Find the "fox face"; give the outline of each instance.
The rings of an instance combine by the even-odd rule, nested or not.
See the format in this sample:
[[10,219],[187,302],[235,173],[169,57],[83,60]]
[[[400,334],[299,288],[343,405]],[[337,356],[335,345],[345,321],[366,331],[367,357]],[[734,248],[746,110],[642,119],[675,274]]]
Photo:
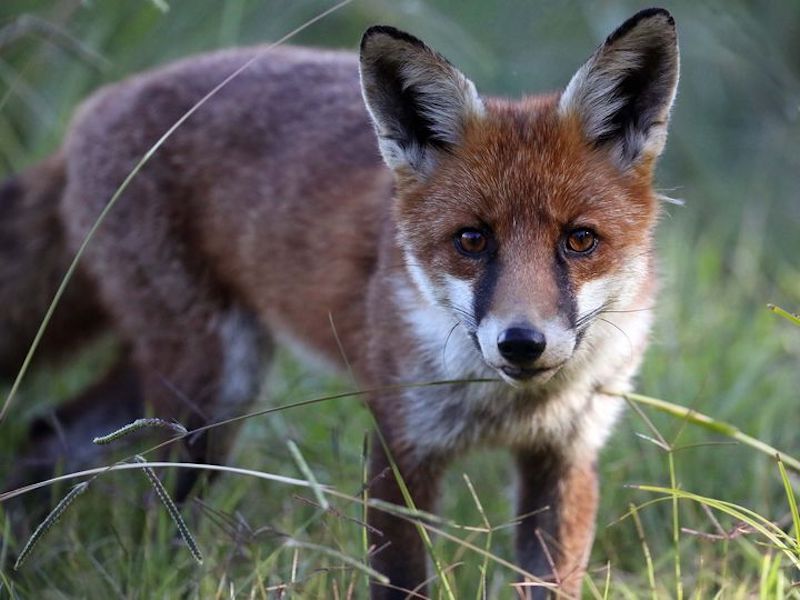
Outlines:
[[[615,310],[619,296],[634,296],[649,259],[651,233],[657,205],[646,183],[634,174],[622,177],[608,160],[584,142],[577,128],[561,121],[552,101],[520,110],[507,105],[488,106],[484,120],[465,132],[464,142],[441,160],[435,174],[421,185],[404,191],[398,199],[397,220],[407,265],[417,285],[430,300],[451,311],[478,346],[485,362],[511,384],[546,381],[572,357],[596,316],[604,310]],[[512,110],[516,118],[507,118]]]
[[362,86],[384,160],[396,172],[397,190],[394,211],[398,240],[409,275],[425,300],[445,311],[470,336],[486,365],[514,387],[544,384],[579,355],[592,352],[592,327],[604,313],[627,309],[649,282],[652,267],[651,242],[658,204],[651,187],[652,167],[665,142],[666,125],[678,78],[678,57],[674,23],[665,11],[654,10],[641,13],[614,32],[581,67],[562,94],[535,97],[516,102],[481,98],[470,81],[439,55],[414,38],[389,28],[374,28],[365,35],[361,55]]

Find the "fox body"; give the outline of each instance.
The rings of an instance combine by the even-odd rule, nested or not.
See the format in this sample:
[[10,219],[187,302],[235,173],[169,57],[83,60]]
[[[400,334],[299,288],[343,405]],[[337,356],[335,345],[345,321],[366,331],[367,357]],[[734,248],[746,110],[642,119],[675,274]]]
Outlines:
[[[377,389],[367,399],[387,447],[376,439],[371,453],[371,496],[405,505],[384,448],[395,461],[417,509],[434,510],[441,472],[452,457],[480,444],[510,447],[518,464],[519,566],[570,595],[577,593],[590,549],[597,501],[595,458],[621,408],[619,399],[602,392],[628,390],[646,345],[655,290],[652,244],[658,205],[651,183],[654,164],[663,147],[679,69],[675,26],[668,12],[651,8],[632,17],[600,46],[562,92],[512,101],[481,96],[462,73],[416,38],[389,27],[371,27],[364,36],[359,57],[349,53],[292,48],[235,50],[195,57],[103,89],[81,106],[60,153],[0,188],[4,220],[0,235],[17,260],[3,259],[5,305],[29,304],[3,317],[2,363],[10,370],[44,310],[69,255],[58,244],[75,252],[112,195],[144,153],[200,98],[247,60],[258,58],[178,128],[130,183],[86,250],[74,287],[66,295],[45,348],[62,348],[74,330],[110,325],[130,348],[123,363],[64,412],[61,444],[83,445],[114,420],[125,423],[149,406],[154,414],[196,426],[242,413],[256,395],[275,340],[284,341],[336,368],[348,362],[363,389]],[[373,586],[374,597],[390,597],[425,588],[425,550],[413,523],[371,509],[375,568],[389,576],[393,587]],[[220,459],[227,440],[211,437],[187,449],[197,460]],[[430,387],[402,387],[407,383],[454,381]]]

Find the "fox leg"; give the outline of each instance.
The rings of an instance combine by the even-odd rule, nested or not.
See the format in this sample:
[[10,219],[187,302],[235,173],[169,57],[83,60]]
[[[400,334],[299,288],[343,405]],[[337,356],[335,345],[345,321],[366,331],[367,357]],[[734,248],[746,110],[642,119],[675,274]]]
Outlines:
[[[142,383],[144,398],[154,416],[176,420],[191,430],[243,414],[258,394],[269,345],[254,317],[236,306],[214,309],[195,306],[198,312],[187,321],[176,317],[171,327],[159,327],[133,339],[134,355]],[[185,449],[191,462],[223,462],[237,428],[230,424],[187,437]],[[182,500],[192,488],[198,473],[192,469],[180,472],[176,496]]]
[[[369,540],[372,553],[370,561],[372,567],[389,578],[391,587],[372,582],[370,591],[372,600],[405,599],[412,590],[425,596],[426,589],[423,584],[426,579],[427,565],[427,553],[416,524],[408,520],[396,517],[383,510],[368,508]],[[398,448],[391,449],[391,440],[387,439],[395,463],[416,509],[430,513],[435,506],[443,466],[437,460],[423,460],[411,459],[410,454]],[[404,507],[408,506],[378,435],[374,433],[370,461],[370,481],[368,489],[369,497]]]
[[[519,477],[518,514],[521,518],[518,529],[516,545],[520,566],[538,578],[559,584],[559,591],[576,598],[579,594],[593,539],[598,496],[598,484],[593,459],[577,462],[568,460],[551,451],[539,450],[522,450],[516,455]],[[528,587],[528,597],[532,599],[548,598],[547,587]]]

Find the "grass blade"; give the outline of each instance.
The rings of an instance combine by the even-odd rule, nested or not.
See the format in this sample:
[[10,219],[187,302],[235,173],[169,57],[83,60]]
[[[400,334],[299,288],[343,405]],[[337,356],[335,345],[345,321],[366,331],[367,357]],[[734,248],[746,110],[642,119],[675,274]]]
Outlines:
[[299,469],[308,482],[317,501],[323,510],[327,511],[331,507],[325,497],[320,485],[309,466],[303,457],[295,442],[291,440],[287,440],[287,445],[289,450]]
[[481,573],[481,577],[476,595],[477,600],[486,600],[487,590],[488,559],[489,561],[488,553],[491,549],[492,535],[492,527],[484,508],[470,479],[465,472],[462,476],[482,519],[484,525],[487,531],[485,546],[487,553],[483,558],[483,562],[479,568]]
[[681,499],[690,500],[710,507],[731,516],[736,519],[745,523],[766,538],[779,550],[790,559],[795,568],[800,569],[800,558],[795,551],[795,540],[789,536],[779,527],[766,518],[751,510],[736,504],[684,491],[680,489],[646,485],[634,485],[633,488],[643,491],[663,494],[669,497],[676,496]]
[[[148,462],[147,466],[151,468],[176,468],[195,469],[235,474],[248,476],[264,480],[277,482],[299,487],[310,487],[309,483],[304,480],[248,469],[213,464],[174,462]],[[0,503],[12,498],[58,482],[83,477],[103,474],[112,471],[143,468],[140,464],[124,463],[117,464],[68,473],[6,492],[0,493]],[[328,493],[332,492],[323,487]]]
[[77,497],[85,491],[89,486],[89,482],[82,482],[73,487],[65,497],[63,498],[37,527],[26,543],[15,563],[14,568],[15,571],[20,568],[36,545],[42,538],[61,517]]
[[800,554],[800,512],[798,512],[798,508],[793,488],[787,472],[779,455],[776,455],[777,462],[791,512],[795,536],[796,548]]
[[[674,561],[674,569],[676,585],[676,595],[678,600],[682,600],[684,591],[683,587],[681,569],[680,534],[678,495],[673,493],[672,498]],[[677,481],[674,457],[674,453],[671,449],[668,453],[670,483],[673,490],[677,490]]]
[[158,418],[140,418],[106,435],[93,438],[93,443],[97,445],[105,445],[113,442],[136,431],[149,427],[167,429],[173,431],[182,436],[188,435],[188,431],[184,426],[176,422],[171,422]]
[[742,432],[736,427],[728,423],[718,421],[708,416],[683,406],[652,397],[634,393],[623,393],[603,390],[601,393],[612,396],[621,397],[631,402],[652,407],[666,413],[719,434],[725,435],[772,457],[778,455],[783,463],[794,471],[800,473],[800,461],[753,437]]
[[651,553],[645,536],[644,529],[641,522],[636,505],[632,503],[629,506],[630,513],[634,521],[638,537],[642,547],[646,563],[647,577],[652,599],[657,600],[657,596],[654,566]]
[[164,505],[193,557],[199,564],[203,563],[202,555],[196,542],[181,515],[177,507],[169,495],[166,489],[143,457],[138,455],[134,458],[141,466],[160,500]]
[[[369,434],[365,433],[362,443],[361,462],[362,460],[361,471],[361,498],[362,502],[361,511],[361,519],[363,523],[368,523],[368,510],[369,492],[368,488],[369,482]],[[369,536],[367,526],[361,529],[361,536],[362,550],[365,560],[368,560],[370,548],[369,545]],[[367,595],[369,592],[369,583],[367,579]]]
[[370,577],[385,585],[390,583],[389,578],[373,569],[367,565],[347,555],[328,547],[315,544],[298,541],[293,539],[287,541],[286,545],[292,547],[304,548],[326,554],[335,558],[361,571]]
[[800,327],[800,315],[791,313],[780,307],[772,304],[768,304],[767,308],[771,311],[788,320],[794,324]]

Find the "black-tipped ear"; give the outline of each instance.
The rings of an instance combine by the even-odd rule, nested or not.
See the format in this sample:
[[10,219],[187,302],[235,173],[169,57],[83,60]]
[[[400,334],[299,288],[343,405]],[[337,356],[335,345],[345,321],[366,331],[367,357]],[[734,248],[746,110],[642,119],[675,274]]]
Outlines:
[[640,11],[626,21],[610,35],[573,77],[560,99],[559,110],[564,115],[578,115],[587,138],[595,144],[609,149],[620,168],[627,169],[645,157],[656,158],[661,152],[665,144],[669,114],[676,92],[679,73],[679,54],[675,24],[669,12],[658,7]]
[[387,165],[397,171],[407,171],[419,175],[426,175],[435,163],[437,152],[445,151],[460,140],[466,122],[483,114],[483,105],[472,83],[443,57],[412,36],[389,26],[373,26],[366,31],[361,42],[360,62],[362,93],[377,133],[380,151]]

